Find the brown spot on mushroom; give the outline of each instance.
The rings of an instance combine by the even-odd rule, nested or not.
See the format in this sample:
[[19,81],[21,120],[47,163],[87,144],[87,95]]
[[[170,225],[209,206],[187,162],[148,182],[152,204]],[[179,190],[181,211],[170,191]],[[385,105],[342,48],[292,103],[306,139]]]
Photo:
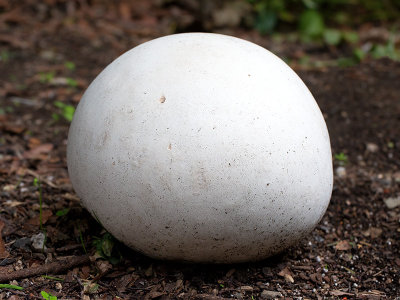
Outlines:
[[160,100],[159,98],[160,103],[164,103],[166,100],[166,98],[163,94],[163,96],[161,96]]
[[171,150],[172,149],[172,145],[170,144],[169,143],[168,149]]

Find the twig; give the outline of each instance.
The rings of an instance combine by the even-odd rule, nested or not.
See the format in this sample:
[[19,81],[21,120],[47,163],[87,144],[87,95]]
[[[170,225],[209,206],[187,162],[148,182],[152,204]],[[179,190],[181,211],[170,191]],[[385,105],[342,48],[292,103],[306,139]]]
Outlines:
[[6,274],[0,274],[0,282],[7,282],[13,280],[35,276],[49,273],[56,274],[72,268],[79,265],[86,264],[90,262],[89,255],[83,255],[85,256],[74,257],[69,259],[57,261],[44,265],[33,268],[29,268],[20,270]]
[[73,245],[68,245],[60,247],[55,250],[58,252],[65,252],[77,249],[77,248],[81,248],[83,246],[80,244],[71,244]]
[[213,300],[226,300],[229,298],[226,298],[218,296],[206,294],[199,294],[195,296],[195,299]]
[[[42,178],[41,181],[42,181],[51,187],[54,188],[58,189],[59,187],[50,181],[44,178]],[[39,174],[32,170],[28,169],[27,168],[26,172],[31,175],[37,178],[41,177],[40,176]]]

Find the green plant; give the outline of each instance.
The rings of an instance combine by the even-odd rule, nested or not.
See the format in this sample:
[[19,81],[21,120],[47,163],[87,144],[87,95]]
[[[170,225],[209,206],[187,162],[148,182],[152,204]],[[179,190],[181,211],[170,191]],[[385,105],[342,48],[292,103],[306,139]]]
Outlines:
[[40,178],[36,177],[35,176],[33,183],[34,186],[38,188],[39,194],[39,216],[40,228],[43,232],[44,231],[43,224],[43,220],[42,215],[43,217],[42,203],[43,205],[42,188]]
[[44,291],[41,291],[41,296],[42,294],[43,299],[48,300],[57,300],[57,297],[50,294]]
[[66,61],[64,64],[64,66],[67,70],[72,71],[74,71],[76,67],[75,65],[76,64],[70,61]]
[[360,61],[355,57],[342,57],[336,60],[337,64],[337,65],[341,67],[348,67],[356,65]]
[[307,42],[313,40],[317,39],[322,37],[325,30],[325,25],[323,17],[317,10],[312,9],[308,9],[303,12],[300,16],[299,20],[298,27],[302,40]]
[[12,113],[14,110],[14,108],[10,106],[5,106],[7,107],[0,107],[0,115],[3,115],[7,113]]
[[0,53],[0,61],[5,62],[5,63],[9,61],[11,57],[11,53],[10,52],[6,50],[2,50]]
[[279,18],[288,19],[293,18],[284,12],[286,12],[285,5],[285,1],[277,0],[248,0],[249,3],[252,4],[257,16],[255,20],[255,27],[259,32],[263,34],[270,33],[274,30],[277,25]]
[[117,241],[116,240],[109,232],[105,232],[99,239],[99,237],[95,237],[93,243],[96,249],[97,254],[103,258],[108,260],[111,264],[116,264],[120,262],[122,258],[122,257],[119,251],[115,246]]
[[[338,28],[347,28],[356,27],[366,22],[386,21],[397,22],[400,11],[400,2],[396,0],[379,1],[373,0],[354,0],[350,1],[342,0],[246,0],[250,4],[255,15],[254,22],[254,26],[260,33],[265,34],[273,33],[279,31],[296,30],[302,41],[309,42],[322,42],[328,45],[337,45],[343,42],[352,44],[358,40],[358,36],[354,32],[344,31]],[[376,54],[378,56],[387,51],[381,47],[377,47]]]
[[74,88],[78,86],[78,84],[77,80],[76,80],[72,78],[66,78],[67,84],[68,86]]
[[396,49],[395,42],[394,44],[393,38],[390,38],[386,45],[378,44],[376,44],[372,47],[371,52],[371,56],[376,59],[384,57],[388,57],[393,60],[400,60],[400,51]]
[[337,161],[341,164],[347,164],[348,160],[348,156],[346,155],[342,152],[341,152],[337,154],[334,155],[336,156],[334,156]]
[[69,208],[64,208],[66,209],[59,210],[56,212],[56,216],[61,217],[67,215],[70,210]]
[[334,29],[327,28],[322,32],[324,42],[329,45],[337,45],[341,42],[342,38],[342,34],[341,31]]
[[[61,114],[64,118],[66,120],[70,122],[72,121],[74,113],[75,113],[75,107],[71,105],[66,104],[60,101],[55,101],[54,104],[56,107],[60,109]],[[57,114],[52,114],[53,119],[57,120],[55,121],[59,120],[59,115]]]
[[53,80],[55,76],[55,72],[53,71],[49,71],[51,72],[43,72],[39,73],[39,79],[41,83],[49,83]]

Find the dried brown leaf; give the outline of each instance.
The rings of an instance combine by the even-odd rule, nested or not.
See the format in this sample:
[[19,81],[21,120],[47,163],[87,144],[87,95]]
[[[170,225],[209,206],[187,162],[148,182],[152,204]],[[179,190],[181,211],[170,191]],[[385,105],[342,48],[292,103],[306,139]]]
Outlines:
[[370,235],[372,239],[374,239],[378,237],[382,234],[383,230],[380,228],[375,227],[371,227],[370,230]]
[[249,286],[241,286],[239,289],[242,291],[249,292],[253,291],[253,287]]
[[[45,224],[48,220],[53,214],[51,210],[43,210],[42,213],[42,224]],[[40,215],[37,216],[29,220],[28,221],[27,223],[31,225],[38,226],[40,225]]]
[[28,43],[22,39],[19,38],[15,35],[5,34],[1,34],[0,37],[0,42],[5,43],[17,48],[21,48],[24,49],[29,47],[29,43]]
[[4,242],[2,238],[2,231],[5,225],[3,221],[0,220],[0,258],[5,258],[9,256],[9,253],[6,251]]
[[131,11],[131,7],[129,3],[127,2],[121,2],[119,5],[119,11],[122,18],[122,19],[126,20],[130,20],[132,18]]
[[234,268],[230,269],[226,274],[226,278],[227,276],[228,278],[232,276],[235,272],[236,270]]
[[101,274],[105,274],[106,273],[110,270],[112,269],[112,267],[111,263],[105,260],[97,260],[96,263],[96,265],[99,270]]
[[344,241],[340,241],[335,245],[335,249],[338,250],[343,251],[350,250],[352,247],[348,241],[346,240],[342,240]]
[[285,281],[287,282],[294,283],[293,274],[289,269],[290,268],[286,267],[285,268],[281,270],[278,274],[279,276],[284,277]]
[[164,292],[153,291],[151,292],[147,295],[149,297],[147,298],[154,299],[160,297],[165,294],[164,293]]
[[53,148],[54,147],[53,144],[47,143],[43,144],[42,144],[30,150],[25,152],[23,156],[25,157],[23,158],[34,159],[41,159],[43,154],[48,154]]

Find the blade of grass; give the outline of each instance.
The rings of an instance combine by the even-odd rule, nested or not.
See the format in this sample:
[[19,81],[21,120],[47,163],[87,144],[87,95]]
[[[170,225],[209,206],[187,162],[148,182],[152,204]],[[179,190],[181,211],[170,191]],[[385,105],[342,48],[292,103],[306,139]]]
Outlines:
[[0,284],[0,289],[10,289],[19,290],[23,290],[23,288],[19,286],[8,284]]
[[56,281],[60,281],[63,282],[64,280],[64,279],[56,277],[46,275],[42,275],[42,278],[48,279]]
[[78,223],[78,228],[80,241],[86,255],[87,253],[87,251],[83,240],[83,236],[81,230],[80,231],[80,226]]
[[43,203],[42,195],[42,191],[41,182],[39,177],[35,177],[34,180],[33,184],[38,188],[39,192],[39,216],[40,228],[43,232],[42,211],[42,201]]

